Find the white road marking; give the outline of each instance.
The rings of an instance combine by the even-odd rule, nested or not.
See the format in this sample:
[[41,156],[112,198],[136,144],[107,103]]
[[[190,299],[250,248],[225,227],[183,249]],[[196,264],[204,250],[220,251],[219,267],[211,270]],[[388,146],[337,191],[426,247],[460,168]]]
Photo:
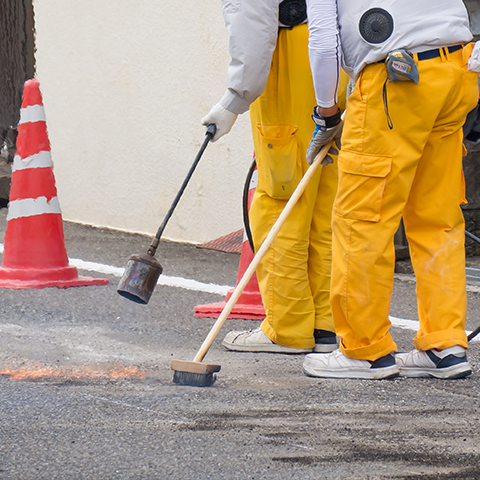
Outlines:
[[[190,290],[216,294],[225,296],[229,290],[234,287],[223,285],[219,285],[211,283],[205,283],[180,277],[161,275],[157,283],[158,285],[162,285]],[[80,259],[69,258],[69,264],[79,269],[108,275],[112,275],[116,277],[121,277],[124,272],[124,268],[116,267],[108,265],[85,261]],[[4,245],[0,243],[0,253],[3,253],[4,249]]]
[[404,329],[412,330],[417,331],[419,328],[419,321],[414,320],[410,320],[389,316],[389,318],[393,326]]
[[[391,316],[389,316],[390,322],[391,320],[392,325],[398,328],[411,330],[418,331],[419,327],[419,321],[403,319]],[[469,341],[472,342],[476,342],[480,341],[480,334]],[[467,330],[466,332],[467,336],[472,332]]]
[[[164,275],[161,275],[157,283],[158,285],[162,285],[187,289],[188,290],[199,291],[208,293],[212,293],[225,296],[230,289],[235,287],[208,283],[204,283],[189,279]],[[79,259],[73,259],[69,258],[69,264],[82,270],[91,271],[102,274],[112,275],[118,277],[123,276],[124,268],[117,267],[86,261]],[[396,317],[390,316],[390,321],[394,327],[416,331],[419,329],[419,322],[415,320],[402,319]],[[480,341],[480,335],[471,340],[473,342]],[[473,286],[474,289],[470,290],[467,285],[467,290],[472,291],[478,291],[478,287]],[[0,243],[0,253],[3,253],[4,245]],[[410,276],[407,281],[413,281]],[[466,331],[468,336],[472,331]]]

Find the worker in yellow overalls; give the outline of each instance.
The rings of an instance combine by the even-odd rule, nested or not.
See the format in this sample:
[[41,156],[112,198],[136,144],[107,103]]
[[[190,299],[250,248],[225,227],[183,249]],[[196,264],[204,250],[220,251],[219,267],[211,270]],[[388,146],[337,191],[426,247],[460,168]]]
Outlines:
[[[201,122],[205,125],[216,123],[217,129],[214,141],[229,131],[238,116],[249,109],[258,171],[258,183],[250,210],[250,220],[255,249],[260,247],[308,167],[306,160],[306,152],[313,130],[311,115],[315,97],[308,55],[308,28],[306,22],[306,6],[298,10],[299,1],[241,0],[237,2],[222,2],[224,17],[230,37],[229,49],[232,59],[227,72],[227,90],[220,101]],[[331,212],[337,184],[337,165],[320,166],[257,269],[257,277],[267,317],[258,329],[229,332],[222,343],[229,350],[288,353],[329,352],[337,347],[329,300],[331,260]],[[343,74],[341,82],[341,93],[336,95],[344,105],[347,76]]]
[[[479,48],[472,43],[467,12],[462,0],[404,0],[400,2],[386,2],[383,9],[374,0],[357,0],[353,9],[351,0],[308,0],[311,61],[317,97],[326,101],[318,104],[316,123],[327,120],[339,111],[329,79],[336,75],[331,61],[341,45],[343,66],[357,82],[354,91],[348,100],[345,121],[318,131],[306,156],[310,160],[320,148],[343,129],[342,148],[339,157],[339,185],[333,209],[333,252],[331,302],[336,332],[341,338],[340,349],[327,355],[307,355],[303,368],[309,376],[341,378],[388,378],[399,374],[411,377],[461,378],[470,374],[471,368],[467,360],[464,220],[460,206],[465,200],[462,158],[464,154],[462,126],[468,113],[478,102],[478,65],[473,65],[472,49],[477,57]],[[393,355],[397,348],[390,332],[389,310],[392,291],[395,255],[393,239],[402,215],[417,281],[417,294],[420,328],[414,340],[415,351]]]

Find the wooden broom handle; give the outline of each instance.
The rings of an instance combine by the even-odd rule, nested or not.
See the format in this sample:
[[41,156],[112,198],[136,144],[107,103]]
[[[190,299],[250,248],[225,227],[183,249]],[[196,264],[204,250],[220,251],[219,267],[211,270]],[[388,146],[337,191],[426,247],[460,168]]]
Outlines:
[[193,361],[198,362],[202,361],[218,334],[225,321],[235,305],[243,291],[253,275],[266,252],[273,242],[279,231],[306,188],[321,162],[326,156],[332,145],[331,143],[322,148],[306,172],[293,193],[267,236],[245,272],[235,288],[229,300],[201,346]]

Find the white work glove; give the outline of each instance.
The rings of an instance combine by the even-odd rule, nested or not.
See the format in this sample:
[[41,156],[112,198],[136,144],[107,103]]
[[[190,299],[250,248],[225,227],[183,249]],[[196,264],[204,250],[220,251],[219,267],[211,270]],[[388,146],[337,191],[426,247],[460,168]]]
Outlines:
[[307,150],[306,158],[309,165],[311,165],[318,154],[322,147],[334,140],[334,144],[330,149],[327,156],[320,162],[323,166],[334,162],[330,155],[338,155],[341,144],[341,137],[343,129],[343,122],[340,111],[335,116],[324,118],[317,114],[317,107],[315,107],[312,117],[315,123],[316,127]]
[[470,71],[477,73],[480,73],[480,43],[476,42],[469,59],[467,65],[467,70]]
[[208,114],[202,118],[201,123],[206,126],[213,124],[217,125],[216,132],[214,136],[211,141],[214,142],[230,131],[237,118],[238,114],[236,114],[226,109],[218,103],[219,104],[214,105]]

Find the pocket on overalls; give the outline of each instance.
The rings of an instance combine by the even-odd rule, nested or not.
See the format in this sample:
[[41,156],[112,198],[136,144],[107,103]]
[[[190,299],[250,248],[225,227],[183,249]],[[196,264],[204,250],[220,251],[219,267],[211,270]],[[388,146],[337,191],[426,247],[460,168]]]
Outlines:
[[258,183],[271,198],[283,200],[289,198],[297,186],[302,176],[302,170],[301,161],[298,149],[297,133],[297,127],[289,124],[262,124],[258,123],[257,128],[259,135],[259,143],[256,158],[258,169]]
[[334,207],[334,214],[347,218],[375,222],[379,222],[387,177],[391,170],[392,164],[392,157],[352,152],[341,150],[338,161],[339,167],[339,182]]

